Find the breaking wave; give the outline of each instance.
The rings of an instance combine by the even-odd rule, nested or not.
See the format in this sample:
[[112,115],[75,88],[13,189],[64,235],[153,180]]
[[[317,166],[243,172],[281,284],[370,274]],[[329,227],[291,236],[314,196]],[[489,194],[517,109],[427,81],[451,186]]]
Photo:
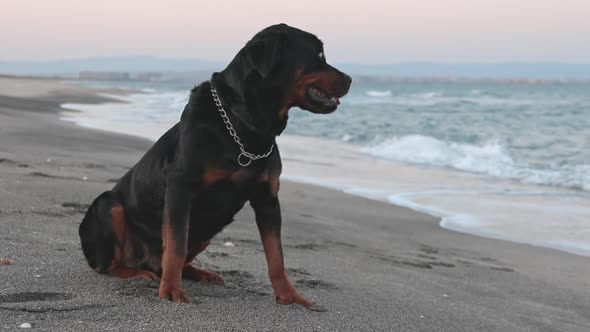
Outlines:
[[389,90],[385,90],[381,91],[377,90],[369,90],[365,92],[365,94],[371,97],[380,97],[378,98],[388,97],[392,95],[392,92]]
[[527,183],[568,187],[590,191],[590,164],[574,165],[565,165],[552,169],[541,169],[530,167],[528,165],[516,163],[505,148],[500,143],[492,141],[479,145],[443,141],[430,136],[416,135],[408,135],[401,137],[393,137],[364,148],[363,151],[377,157],[410,163],[450,168],[502,178],[517,180]]

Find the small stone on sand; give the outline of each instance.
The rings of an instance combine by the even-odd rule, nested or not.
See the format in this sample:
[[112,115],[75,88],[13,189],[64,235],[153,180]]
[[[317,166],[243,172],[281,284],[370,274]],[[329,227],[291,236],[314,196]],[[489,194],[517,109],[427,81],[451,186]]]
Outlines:
[[231,242],[226,242],[225,241],[224,246],[231,247],[235,247],[235,245]]
[[24,323],[20,325],[20,328],[30,328],[33,326],[29,323]]

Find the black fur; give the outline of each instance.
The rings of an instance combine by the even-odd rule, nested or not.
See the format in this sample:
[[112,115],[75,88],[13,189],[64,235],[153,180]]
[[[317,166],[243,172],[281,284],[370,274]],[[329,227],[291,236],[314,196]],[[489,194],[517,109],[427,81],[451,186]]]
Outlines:
[[[164,214],[167,210],[173,237],[178,240],[175,250],[180,256],[192,252],[201,244],[210,239],[232,221],[234,216],[249,200],[256,213],[257,224],[261,231],[280,231],[280,210],[278,198],[265,176],[279,176],[281,172],[281,160],[277,146],[268,158],[253,161],[248,167],[240,167],[236,161],[240,151],[227,130],[214,103],[210,89],[211,85],[216,88],[229,117],[239,136],[248,151],[257,154],[265,153],[275,142],[275,137],[283,131],[287,122],[286,112],[280,112],[295,105],[313,111],[323,112],[321,107],[296,100],[289,100],[301,75],[329,74],[338,79],[325,89],[334,91],[334,96],[340,97],[347,93],[351,81],[349,77],[330,66],[318,54],[323,52],[322,42],[312,34],[281,24],[264,29],[244,46],[225,70],[213,74],[210,82],[204,82],[193,89],[180,121],[161,137],[134,167],[130,169],[112,189],[97,198],[89,209],[79,229],[83,250],[90,266],[100,272],[105,272],[113,259],[115,241],[110,219],[110,209],[116,204],[122,205],[125,213],[126,240],[131,249],[124,264],[130,267],[146,269],[161,275],[162,233]],[[206,176],[211,169],[240,175],[236,178],[226,177],[212,183],[207,183]],[[188,242],[182,240],[188,226]]]

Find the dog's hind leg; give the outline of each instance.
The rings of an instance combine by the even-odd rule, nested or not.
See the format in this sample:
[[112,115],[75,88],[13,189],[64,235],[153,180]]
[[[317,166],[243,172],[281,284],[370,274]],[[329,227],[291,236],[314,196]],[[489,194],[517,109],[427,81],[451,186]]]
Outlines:
[[196,267],[191,263],[197,255],[206,249],[210,242],[211,241],[206,241],[201,244],[196,250],[190,251],[185,261],[182,272],[182,277],[185,279],[201,282],[208,282],[216,284],[222,284],[225,282],[221,276],[214,272],[203,269],[200,269]]
[[81,241],[83,252],[91,268],[100,273],[108,273],[114,276],[125,279],[135,277],[140,277],[152,280],[158,280],[158,277],[152,271],[137,269],[126,266],[127,255],[126,246],[128,243],[126,234],[125,215],[123,206],[115,197],[115,193],[111,191],[107,191],[97,197],[89,208],[79,228],[79,233]]

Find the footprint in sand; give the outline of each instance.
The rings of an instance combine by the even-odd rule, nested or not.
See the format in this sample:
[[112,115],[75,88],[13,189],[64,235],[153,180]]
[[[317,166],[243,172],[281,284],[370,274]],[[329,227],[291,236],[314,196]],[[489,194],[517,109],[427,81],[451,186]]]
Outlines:
[[339,288],[334,284],[329,282],[315,279],[300,279],[295,281],[295,284],[299,286],[314,289],[336,290]]
[[515,269],[503,265],[503,263],[498,260],[494,258],[488,257],[479,257],[477,258],[461,258],[456,259],[457,262],[466,266],[486,268],[498,271],[507,272],[515,272]]
[[20,292],[18,293],[13,293],[0,295],[0,303],[16,303],[29,302],[52,301],[59,301],[70,300],[74,298],[75,296],[69,293],[47,292]]
[[106,169],[107,167],[105,165],[92,163],[84,163],[83,162],[82,167],[92,169]]
[[223,252],[205,252],[205,256],[211,258],[222,258],[229,257],[230,255],[230,254]]
[[287,268],[286,270],[289,275],[298,276],[309,276],[312,274],[306,270],[302,268]]
[[404,257],[388,256],[380,254],[371,254],[371,257],[375,258],[382,261],[399,265],[415,267],[418,268],[431,269],[435,266],[439,266],[443,267],[452,268],[456,267],[454,264],[436,260],[436,257],[430,256],[428,257],[433,257],[427,260],[411,258]]
[[289,246],[296,249],[309,250],[313,251],[317,251],[321,249],[325,249],[325,246],[319,245],[320,244],[308,243],[303,243],[305,244],[300,244]]
[[15,166],[21,168],[28,168],[31,167],[27,164],[18,162],[10,159],[4,158],[0,158],[0,164]]
[[69,209],[71,209],[78,213],[85,214],[87,211],[90,205],[86,203],[70,202],[64,202],[63,204],[62,202],[62,207]]

